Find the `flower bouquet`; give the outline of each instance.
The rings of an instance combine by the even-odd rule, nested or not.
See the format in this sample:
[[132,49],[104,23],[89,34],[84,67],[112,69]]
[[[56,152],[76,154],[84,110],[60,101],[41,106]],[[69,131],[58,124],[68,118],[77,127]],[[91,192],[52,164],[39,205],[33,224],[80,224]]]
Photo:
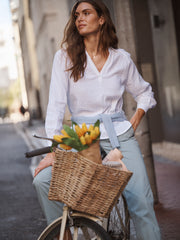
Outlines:
[[78,153],[87,158],[97,163],[101,163],[102,162],[101,157],[99,144],[100,132],[99,128],[100,122],[98,119],[93,126],[92,123],[88,128],[86,124],[87,123],[83,123],[81,127],[76,123],[72,121],[72,128],[66,125],[63,125],[63,129],[61,131],[62,135],[54,135],[53,139],[60,147],[66,150],[71,150],[72,148],[78,151]]

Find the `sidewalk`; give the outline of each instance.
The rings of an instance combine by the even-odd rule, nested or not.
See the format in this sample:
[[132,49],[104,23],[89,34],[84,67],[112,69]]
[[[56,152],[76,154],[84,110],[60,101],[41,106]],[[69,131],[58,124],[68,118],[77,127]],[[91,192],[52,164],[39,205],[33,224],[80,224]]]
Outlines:
[[177,144],[166,142],[159,143],[153,144],[152,149],[154,154],[154,158],[156,177],[159,200],[159,203],[155,207],[157,218],[160,225],[163,240],[176,240],[180,239],[180,226],[179,228],[180,220],[180,144]]
[[[42,136],[46,136],[45,131],[44,125],[43,121],[36,120],[35,119],[30,127],[29,124],[27,121],[23,122],[19,122],[15,124],[15,127],[18,132],[24,140],[26,143],[29,149],[29,151],[34,150],[40,148],[47,147],[47,141],[45,140],[38,139],[34,137],[33,136],[33,135]],[[34,175],[34,171],[36,167],[40,161],[43,157],[44,156],[36,156],[31,159],[30,171],[31,171],[32,176]]]
[[152,146],[153,154],[159,156],[163,157],[163,159],[164,157],[167,161],[168,159],[175,162],[179,162],[180,164],[180,144],[168,142],[162,142],[160,143],[154,143]]
[[[160,227],[162,235],[162,240],[176,240],[180,239],[180,229],[179,225],[180,221],[180,144],[176,144],[165,142],[161,143],[153,144],[152,149],[153,149],[155,169],[159,200],[159,204],[155,205],[155,210]],[[47,142],[42,140],[31,137],[35,134],[41,136],[45,136],[44,122],[38,121],[34,121],[32,126],[28,126],[28,122],[21,123],[17,123],[16,126],[20,131],[19,131],[31,150],[42,147],[46,146]],[[33,175],[34,169],[42,157],[37,157],[31,159],[31,171]]]
[[180,220],[180,162],[173,162],[168,159],[166,159],[163,157],[155,155],[154,158],[157,186],[159,199],[159,203],[155,207],[156,215],[161,229],[163,240],[179,240],[180,238],[180,226],[179,228]]
[[38,201],[36,192],[32,184],[32,176],[29,170],[29,161],[24,156],[24,151],[28,151],[28,148],[24,140],[19,136],[15,130],[12,122],[10,123],[6,123],[0,124],[0,151],[1,155],[0,160],[0,184],[1,182],[0,191],[0,202],[1,206],[0,211],[1,218],[0,219],[0,240],[33,240],[37,239],[40,234],[46,226],[46,221],[44,217]]

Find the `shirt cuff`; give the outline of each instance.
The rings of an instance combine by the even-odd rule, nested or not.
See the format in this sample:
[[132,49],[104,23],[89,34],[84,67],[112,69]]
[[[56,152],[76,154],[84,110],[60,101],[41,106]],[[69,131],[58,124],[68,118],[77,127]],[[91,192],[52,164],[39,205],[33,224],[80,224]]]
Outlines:
[[142,104],[138,104],[137,107],[137,109],[143,109],[145,112],[146,113],[149,109],[150,108]]

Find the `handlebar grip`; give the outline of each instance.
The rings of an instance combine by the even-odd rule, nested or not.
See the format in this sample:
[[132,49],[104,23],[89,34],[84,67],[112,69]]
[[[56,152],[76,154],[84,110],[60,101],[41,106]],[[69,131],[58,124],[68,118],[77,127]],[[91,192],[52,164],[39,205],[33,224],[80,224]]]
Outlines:
[[45,148],[41,148],[28,152],[25,153],[26,158],[28,158],[40,155],[47,153],[50,153],[51,151],[51,147],[43,147]]

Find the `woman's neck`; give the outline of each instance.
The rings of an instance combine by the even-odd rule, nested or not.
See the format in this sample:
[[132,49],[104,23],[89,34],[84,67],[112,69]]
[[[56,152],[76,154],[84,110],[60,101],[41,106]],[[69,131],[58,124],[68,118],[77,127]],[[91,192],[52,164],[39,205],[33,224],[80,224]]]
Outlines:
[[99,45],[99,37],[97,34],[96,36],[92,36],[86,37],[84,38],[84,42],[86,50],[91,57],[92,55],[92,57],[97,55],[101,53],[101,49]]

